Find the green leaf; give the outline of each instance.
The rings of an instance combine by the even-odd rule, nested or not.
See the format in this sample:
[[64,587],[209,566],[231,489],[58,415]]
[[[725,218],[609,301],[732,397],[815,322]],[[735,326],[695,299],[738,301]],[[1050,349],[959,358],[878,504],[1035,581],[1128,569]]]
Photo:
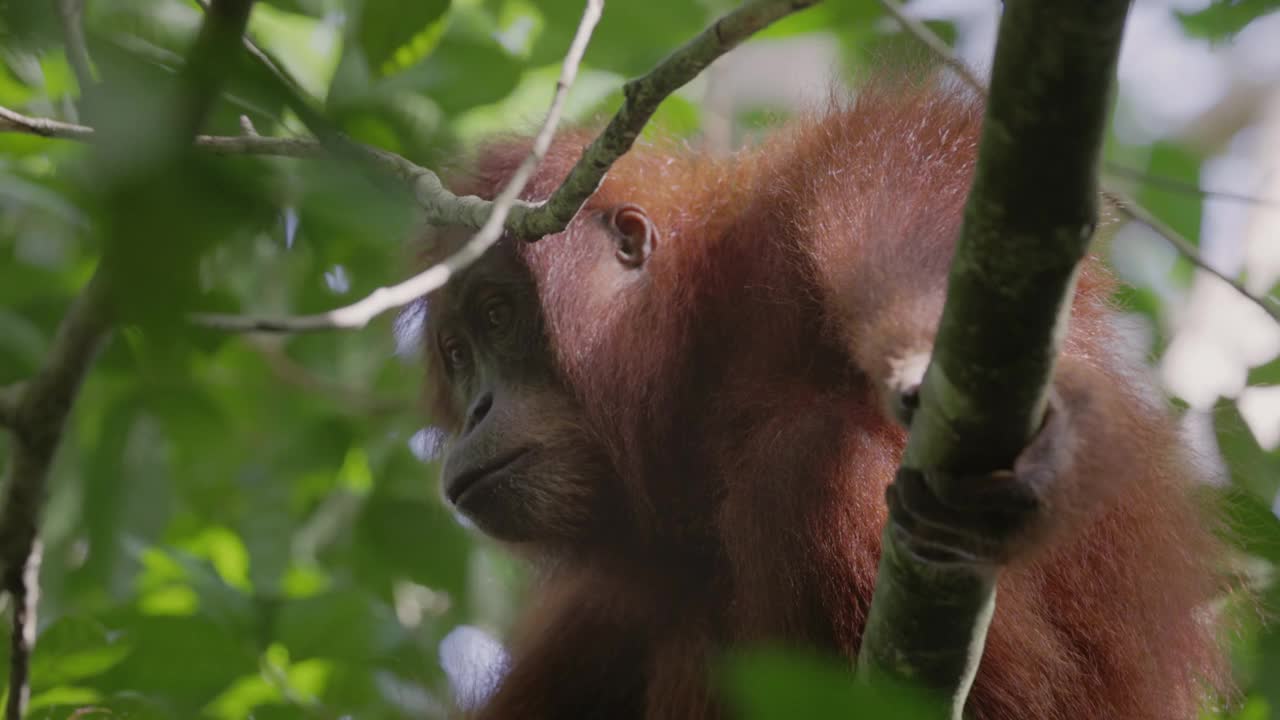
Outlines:
[[1273,498],[1280,489],[1280,452],[1263,450],[1260,446],[1238,410],[1234,401],[1227,400],[1219,403],[1214,409],[1215,433],[1219,448],[1230,471],[1232,486],[1246,491],[1260,498]]
[[130,692],[124,692],[114,696],[89,702],[68,702],[72,699],[60,693],[41,698],[42,702],[58,702],[36,709],[36,697],[32,701],[33,709],[27,720],[171,720],[175,717],[171,710],[155,700]]
[[1219,40],[1227,39],[1239,32],[1253,21],[1280,8],[1280,0],[1218,0],[1205,9],[1191,13],[1178,12],[1177,16],[1185,31],[1191,36]]
[[[76,708],[96,705],[101,699],[101,694],[93,689],[65,686],[59,686],[43,692],[33,692],[29,704],[29,712],[28,717],[48,717],[39,711],[43,709],[60,706],[67,706],[71,708]],[[64,714],[55,716],[60,718],[65,717],[74,717],[74,709],[63,710]]]
[[[592,36],[583,62],[590,67],[617,72],[630,78],[646,72],[661,59],[704,29],[712,17],[701,3],[684,0],[653,0],[638,2],[633,1],[610,3]],[[543,20],[543,30],[534,43],[529,60],[531,65],[558,64],[562,61],[581,18],[584,4],[581,0],[545,0],[536,4]]]
[[342,45],[335,27],[321,19],[279,10],[259,4],[251,16],[250,33],[310,95],[321,97],[331,81],[339,59]]
[[1200,199],[1153,179],[1169,180],[1187,187],[1198,187],[1202,157],[1184,147],[1170,143],[1156,143],[1151,148],[1145,174],[1154,180],[1140,181],[1135,197],[1141,204],[1193,243],[1198,243],[1201,225],[1203,203]]
[[[1247,387],[1280,385],[1280,359],[1276,359],[1262,365],[1249,370],[1246,383]],[[1267,295],[1274,296],[1278,295],[1273,291]]]
[[1238,488],[1206,488],[1205,492],[1210,493],[1221,517],[1225,521],[1224,538],[1243,552],[1267,559],[1274,564],[1280,564],[1280,521],[1267,505],[1254,495]]
[[864,685],[855,682],[852,666],[806,655],[766,651],[731,656],[723,669],[722,681],[733,703],[747,720],[793,720],[797,718],[891,718],[898,720],[929,717],[924,712],[925,705],[913,701],[908,692]]
[[[1260,655],[1253,680],[1253,691],[1265,699],[1272,708],[1280,707],[1280,630],[1275,623],[1268,623],[1259,629],[1257,636],[1257,644]],[[1275,613],[1280,607],[1280,585],[1273,584],[1268,589],[1262,602],[1263,610],[1268,617],[1274,617]]]
[[357,526],[357,548],[364,556],[364,570],[383,570],[390,578],[404,577],[433,589],[455,592],[462,588],[466,575],[468,542],[465,533],[449,513],[438,503],[379,494],[374,494],[364,505]]
[[[374,596],[355,587],[311,597],[287,601],[278,606],[275,639],[286,647],[292,657],[299,660],[311,658],[339,658],[347,662],[368,662],[388,653],[401,636],[401,629],[391,609]],[[316,632],[317,628],[324,628],[324,632]]]
[[[334,102],[342,107],[359,108],[382,107],[389,104],[402,103],[401,97],[406,94],[425,96],[447,116],[506,97],[516,86],[520,78],[521,64],[501,47],[492,35],[476,33],[470,25],[451,23],[428,56],[396,73],[370,84],[367,80],[362,81],[358,67],[343,68],[335,78],[335,87],[331,92]],[[550,99],[549,93],[543,103],[543,112]],[[351,76],[343,78],[344,69]]]
[[190,712],[173,714],[169,717],[195,717],[194,711],[210,701],[236,678],[258,671],[258,657],[249,638],[228,631],[225,626],[200,616],[184,617],[161,617],[127,614],[116,618],[113,625],[122,631],[135,650],[124,661],[97,679],[95,685],[104,689],[126,689],[142,693],[150,699],[167,701]]
[[60,619],[39,634],[31,665],[31,676],[37,689],[42,690],[100,675],[124,660],[132,650],[131,645],[115,633],[109,633],[103,625],[89,618],[71,616]]
[[[357,38],[370,68],[379,71],[403,48],[418,40],[420,35],[430,35],[431,27],[449,8],[449,0],[414,0],[408,3],[397,0],[364,0],[357,22]],[[385,70],[393,70],[401,64],[398,58],[396,63]],[[425,41],[429,50],[430,40],[424,36]],[[414,48],[413,54],[421,53],[421,49]]]

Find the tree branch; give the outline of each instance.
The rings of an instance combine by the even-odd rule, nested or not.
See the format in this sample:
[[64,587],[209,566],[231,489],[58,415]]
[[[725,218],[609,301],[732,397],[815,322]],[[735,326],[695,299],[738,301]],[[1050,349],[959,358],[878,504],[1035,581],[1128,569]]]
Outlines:
[[[565,62],[552,106],[530,153],[492,204],[471,197],[459,199],[471,203],[474,212],[488,215],[476,235],[446,260],[399,284],[378,289],[356,303],[321,314],[278,318],[265,318],[204,314],[194,318],[203,325],[229,331],[295,332],[362,327],[381,313],[403,306],[444,285],[455,274],[473,262],[506,231],[512,236],[531,240],[563,229],[597,187],[612,163],[627,151],[663,99],[693,78],[710,63],[751,34],[790,13],[814,4],[818,0],[757,0],[725,16],[693,40],[667,57],[650,73],[624,86],[625,103],[546,203],[534,206],[515,200],[550,145],[566,92],[585,47],[588,17],[594,0],[588,6]],[[406,176],[420,193],[428,183],[430,193],[446,193],[435,175],[424,170],[416,179]]]
[[[365,165],[375,167],[383,174],[398,179],[413,189],[415,200],[424,210],[428,222],[480,228],[494,204],[473,196],[459,197],[449,192],[432,172],[395,153],[362,145],[362,161]],[[222,136],[196,135],[193,141],[195,147],[217,155],[264,155],[307,159],[331,155],[332,151],[320,142],[305,139],[270,137],[246,134],[241,136]],[[49,138],[91,142],[97,133],[92,127],[43,118],[30,117],[0,106],[0,132],[16,132]],[[524,210],[532,208],[532,203],[516,202],[513,209]]]
[[[1238,293],[1261,308],[1276,321],[1280,323],[1280,303],[1275,298],[1255,296],[1240,282],[1213,267],[1200,256],[1195,246],[1175,230],[1162,222],[1135,200],[1118,191],[1107,191],[1102,194],[1106,202],[1130,220],[1144,225],[1168,242],[1181,255],[1196,267],[1228,284]],[[901,5],[894,0],[880,0],[881,4],[903,27],[906,31],[924,45],[942,62],[954,71],[970,87],[985,98],[987,94],[987,88],[950,49],[945,41],[924,24],[906,15]],[[1158,178],[1110,163],[1104,166],[1109,174],[1141,179],[1146,182],[1228,200],[1255,204],[1276,205],[1277,201],[1229,193],[1207,191],[1166,178]]]
[[179,75],[178,96],[175,108],[179,119],[172,127],[178,142],[185,145],[199,132],[215,101],[229,65],[228,60],[233,57],[247,26],[254,0],[213,0],[207,10],[202,24]]
[[603,131],[584,152],[565,180],[546,202],[509,226],[514,236],[529,240],[534,240],[563,230],[586,201],[595,191],[614,162],[629,150],[657,108],[666,97],[693,79],[718,58],[758,31],[787,15],[814,5],[819,0],[753,0],[717,20],[708,28],[663,60],[649,73],[624,85],[624,103]]
[[[218,155],[260,155],[302,158],[315,158],[326,154],[324,146],[312,140],[255,136],[222,136],[196,135],[194,142],[195,146]],[[91,142],[96,135],[96,130],[92,127],[49,119],[26,116],[0,105],[0,132],[16,132],[49,138]],[[394,165],[398,167],[399,163],[388,159],[388,170]],[[404,163],[410,162],[401,158]]]
[[[377,289],[356,303],[316,315],[270,318],[201,314],[194,319],[207,326],[228,331],[293,332],[360,328],[380,314],[404,305],[441,286],[482,254],[505,231],[512,237],[533,240],[562,230],[595,190],[610,167],[630,147],[660,103],[718,58],[754,33],[786,15],[816,4],[819,0],[755,0],[717,20],[712,26],[658,64],[651,72],[624,85],[624,104],[548,201],[539,205],[516,199],[553,136],[556,122],[544,123],[530,155],[498,198],[491,202],[472,196],[458,197],[449,192],[436,174],[396,154],[356,143],[333,131],[302,90],[272,58],[249,39],[242,39],[249,51],[270,70],[290,104],[321,142],[249,136],[237,137],[198,136],[195,146],[223,154],[262,154],[312,158],[324,151],[355,159],[400,179],[411,188],[428,224],[478,228],[478,234],[448,259],[401,283]],[[0,130],[87,141],[94,134],[91,128],[24,116],[0,107]],[[565,92],[581,58],[570,48],[547,120],[558,119]],[[589,37],[581,23],[573,44]],[[587,20],[598,0],[590,0],[583,21]]]
[[27,675],[35,625],[36,571],[39,563],[37,538],[39,517],[45,498],[47,475],[67,417],[85,374],[108,336],[110,325],[105,281],[99,271],[75,301],[60,326],[41,370],[13,394],[11,424],[13,440],[5,474],[4,500],[0,513],[0,583],[14,605],[8,705],[5,712],[7,720],[18,720],[24,715],[29,694]]
[[[378,173],[396,178],[407,186],[423,212],[424,222],[435,225],[454,225],[475,229],[483,227],[492,213],[494,203],[472,196],[458,197],[448,191],[435,173],[393,153],[353,141],[333,126],[318,108],[320,104],[286,71],[281,63],[247,34],[242,34],[241,45],[266,71],[287,105],[318,140],[320,147],[335,157],[344,158]],[[524,212],[534,209],[532,204],[517,200],[510,210],[511,224]],[[202,9],[208,12],[208,2],[197,0]]]
[[906,14],[905,9],[897,0],[880,0],[881,5],[907,32],[923,45],[969,86],[984,96],[986,92],[985,85],[965,62],[955,55],[945,41],[935,33],[924,23]]
[[446,283],[450,277],[476,260],[501,237],[508,214],[549,147],[560,119],[563,105],[602,9],[604,0],[588,0],[585,9],[566,56],[547,115],[528,155],[493,202],[488,217],[475,235],[456,252],[442,262],[397,285],[380,288],[356,303],[321,314],[277,319],[244,317],[235,315],[197,314],[193,320],[205,326],[231,331],[275,331],[294,332],[308,330],[362,327],[382,312],[407,304]]
[[29,675],[30,659],[35,643],[39,589],[39,569],[42,557],[42,545],[38,539],[33,539],[31,550],[24,555],[22,566],[15,569],[15,578],[5,581],[5,589],[11,596],[13,617],[11,630],[9,688],[6,706],[6,719],[17,720],[23,717],[30,698]]
[[[113,258],[108,250],[93,278],[73,303],[60,325],[42,368],[13,395],[8,414],[13,441],[6,466],[3,505],[0,509],[0,584],[14,602],[7,720],[21,720],[29,703],[29,669],[36,625],[40,547],[38,539],[40,517],[46,494],[48,473],[76,395],[100,348],[105,344],[112,322],[109,268]],[[172,121],[160,128],[158,137],[148,139],[156,151],[148,162],[133,169],[133,174],[117,178],[113,201],[126,200],[141,207],[146,183],[139,183],[140,171],[165,172],[175,165],[206,118],[224,80],[228,45],[234,49],[247,23],[253,0],[215,0],[198,34],[181,73],[172,106],[165,109]],[[109,234],[107,246],[125,241]],[[10,114],[3,117],[6,123],[14,121]]]
[[[1097,219],[1097,169],[1128,0],[1103,0],[1087,3],[1047,3],[1036,0],[1007,0],[1002,18],[976,170],[950,275],[945,307],[903,460],[903,469],[940,471],[939,478],[1001,470],[1010,466],[1043,419],[1046,392],[1074,288],[1077,263],[1085,256]],[[893,680],[926,687],[952,717],[959,718],[981,654],[994,603],[999,567],[956,559],[950,563],[916,554],[907,530],[891,520],[885,527],[879,575],[858,661],[862,677]]]
[[1276,322],[1280,323],[1280,306],[1275,298],[1268,296],[1256,296],[1249,292],[1243,283],[1210,265],[1200,257],[1194,245],[1175,230],[1164,223],[1132,199],[1118,193],[1104,190],[1103,196],[1108,203],[1134,221],[1144,225],[1171,244],[1179,254],[1191,261],[1194,266],[1232,287],[1237,293],[1259,307]]
[[1105,174],[1122,179],[1135,180],[1166,192],[1177,193],[1247,205],[1274,208],[1280,208],[1280,200],[1256,195],[1204,188],[1195,183],[1150,173],[1113,162],[1104,162],[1103,167]]

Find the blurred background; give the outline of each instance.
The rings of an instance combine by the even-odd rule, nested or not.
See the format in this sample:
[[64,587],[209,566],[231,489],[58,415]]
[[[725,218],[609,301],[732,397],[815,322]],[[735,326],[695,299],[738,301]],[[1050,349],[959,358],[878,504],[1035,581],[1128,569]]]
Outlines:
[[[205,158],[181,166],[183,191],[125,193],[146,150],[156,89],[171,81],[202,18],[200,6],[185,0],[88,0],[82,13],[86,45],[101,86],[81,92],[56,2],[0,0],[0,106],[31,116],[117,129],[120,142],[96,156],[85,143],[0,132],[0,386],[30,376],[43,361],[57,324],[105,251],[128,241],[129,318],[88,377],[58,456],[45,515],[40,631],[33,667],[32,717],[226,718],[420,718],[484,696],[528,580],[517,563],[455,519],[438,496],[430,420],[417,405],[421,377],[408,318],[398,334],[387,317],[360,331],[288,336],[237,336],[196,329],[181,321],[188,309],[291,315],[331,309],[408,276],[416,217],[407,195],[339,161],[244,156]],[[1280,276],[1280,1],[1143,0],[1133,7],[1102,178],[1196,244],[1205,262],[1267,296]],[[575,0],[260,0],[249,28],[344,132],[429,167],[448,170],[487,135],[537,129],[583,5]],[[1241,536],[1238,567],[1262,593],[1262,603],[1224,598],[1221,610],[1238,618],[1230,642],[1247,701],[1232,719],[1280,717],[1280,627],[1262,628],[1257,620],[1275,600],[1269,581],[1279,556],[1280,327],[1254,304],[1188,262],[1149,229],[1116,221],[1106,253],[1131,286],[1116,299],[1130,312],[1135,349],[1148,356],[1173,401],[1184,407],[1188,435],[1217,480],[1211,492]],[[727,153],[800,108],[815,107],[888,65],[939,63],[872,0],[833,0],[765,30],[664,103],[649,130]],[[572,123],[605,120],[621,101],[620,88],[734,5],[720,0],[610,0],[567,104]],[[240,136],[243,115],[261,135],[307,137],[302,125],[247,60],[234,68],[205,133]],[[918,0],[906,6],[985,78],[1000,4],[992,0]],[[755,717],[796,717],[827,676],[765,664],[732,681],[755,699]]]

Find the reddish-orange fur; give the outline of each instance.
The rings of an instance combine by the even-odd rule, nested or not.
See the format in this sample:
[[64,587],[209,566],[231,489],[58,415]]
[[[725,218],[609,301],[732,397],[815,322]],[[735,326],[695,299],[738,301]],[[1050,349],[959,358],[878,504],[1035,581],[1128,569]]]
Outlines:
[[[725,711],[706,679],[708,663],[725,647],[776,642],[855,658],[875,578],[887,486],[900,459],[905,433],[882,412],[869,378],[882,378],[887,357],[918,340],[920,317],[935,317],[976,154],[981,108],[953,91],[899,88],[866,91],[851,105],[791,123],[758,148],[720,159],[677,148],[640,145],[620,161],[568,231],[520,249],[537,282],[551,342],[568,385],[607,449],[624,487],[628,513],[597,546],[556,560],[515,643],[512,669],[482,718],[620,717],[703,718]],[[1205,687],[1221,686],[1222,664],[1205,606],[1212,596],[1216,546],[1189,492],[1194,481],[1168,414],[1145,390],[1112,327],[1111,279],[1092,258],[1083,268],[1059,377],[1062,392],[1088,391],[1106,423],[1080,433],[1079,487],[1104,498],[1046,547],[1015,563],[1001,579],[997,610],[969,707],[976,720],[1117,718],[1163,720],[1192,718]],[[595,211],[632,202],[646,209],[662,233],[642,284],[619,289],[594,272],[584,224]],[[526,152],[527,143],[510,141],[487,148],[456,190],[491,198]],[[566,132],[557,142],[524,196],[543,199],[566,174],[590,136]],[[1049,511],[1072,514],[1068,497]]]

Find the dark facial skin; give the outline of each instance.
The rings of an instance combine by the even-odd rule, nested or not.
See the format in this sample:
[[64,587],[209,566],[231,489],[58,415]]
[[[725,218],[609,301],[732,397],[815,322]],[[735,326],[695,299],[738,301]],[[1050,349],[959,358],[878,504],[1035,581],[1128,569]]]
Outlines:
[[[568,545],[595,534],[607,521],[616,484],[600,443],[584,424],[579,407],[557,372],[534,280],[511,242],[502,241],[430,299],[426,335],[431,377],[437,393],[437,421],[447,433],[441,486],[448,501],[486,533],[506,542],[540,545]],[[615,252],[602,254],[606,261],[636,268],[644,264],[657,236],[652,224],[640,208],[625,206],[605,214],[602,242],[613,242]]]

